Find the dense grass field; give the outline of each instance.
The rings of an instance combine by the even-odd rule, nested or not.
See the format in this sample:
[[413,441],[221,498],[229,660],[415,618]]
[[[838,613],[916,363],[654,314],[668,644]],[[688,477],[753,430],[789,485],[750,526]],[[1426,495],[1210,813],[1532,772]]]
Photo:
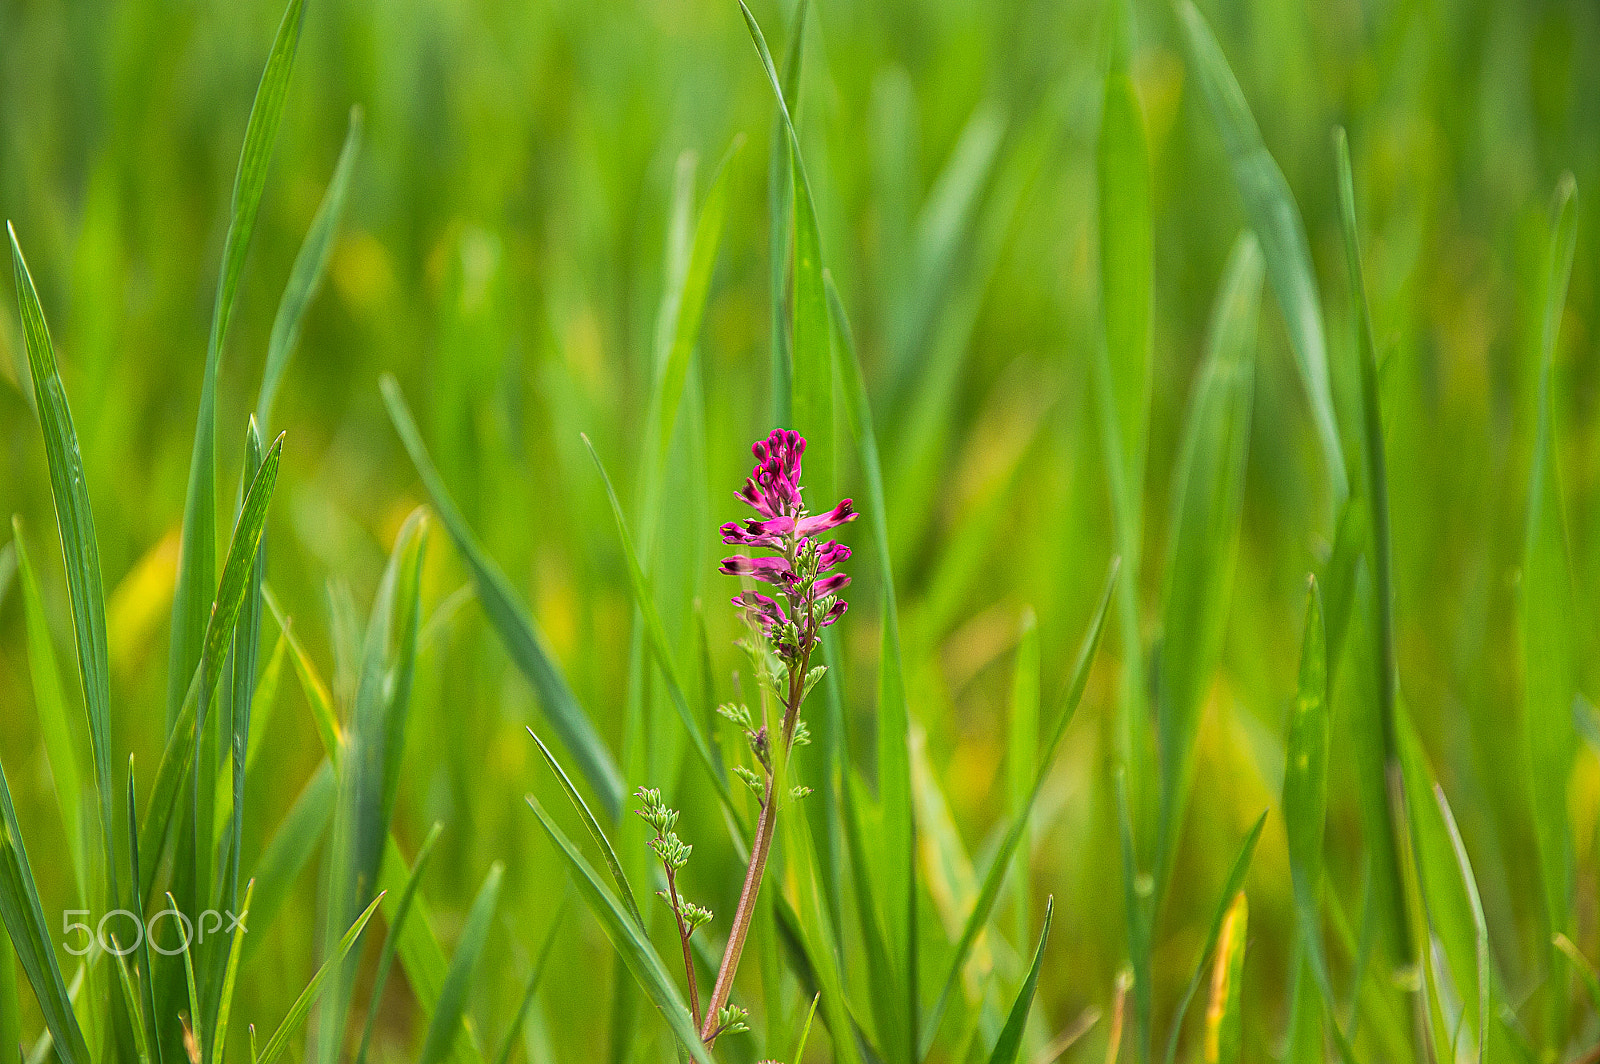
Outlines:
[[[1324,1061],[1546,1064],[1600,1060],[1600,612],[1600,258],[1600,9],[1587,0],[946,2],[663,0],[655,3],[0,1],[0,212],[14,227],[0,319],[0,503],[17,516],[0,552],[0,1055],[30,1064],[643,1062]],[[774,426],[804,434],[804,506],[819,516],[847,496],[860,516],[826,533],[850,548],[846,613],[776,650],[730,599],[754,588],[718,529],[753,513],[735,494]],[[749,1016],[717,1033],[725,943],[749,928],[728,999]],[[809,590],[804,551],[773,540]],[[740,904],[754,844],[760,889]]]

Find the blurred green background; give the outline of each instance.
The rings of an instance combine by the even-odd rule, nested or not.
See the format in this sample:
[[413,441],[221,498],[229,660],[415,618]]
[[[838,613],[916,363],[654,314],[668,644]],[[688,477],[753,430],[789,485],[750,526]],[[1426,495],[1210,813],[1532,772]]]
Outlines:
[[[312,1],[220,378],[220,482],[231,499],[273,313],[356,106],[366,129],[341,233],[276,409],[288,440],[270,524],[272,584],[307,649],[345,701],[353,690],[355,634],[401,520],[425,496],[384,412],[377,378],[395,372],[465,516],[525,598],[602,733],[616,750],[627,695],[631,602],[607,503],[577,434],[587,432],[628,498],[644,435],[673,182],[686,151],[700,190],[736,136],[728,221],[672,458],[654,565],[658,599],[684,662],[698,662],[692,603],[703,603],[715,695],[732,697],[736,631],[714,528],[741,515],[731,496],[770,420],[767,164],[773,98],[733,0]],[[912,711],[926,773],[924,935],[941,943],[959,927],[976,861],[1003,827],[1012,660],[1025,610],[1038,615],[1047,720],[1115,550],[1090,361],[1100,341],[1095,166],[1107,18],[1098,0],[818,0],[809,19],[799,118],[828,262],[853,321],[882,446]],[[1551,192],[1564,169],[1579,185],[1578,248],[1556,356],[1554,412],[1586,682],[1594,686],[1600,527],[1595,190],[1600,176],[1600,8],[1588,0],[1207,0],[1204,9],[1304,214],[1336,360],[1355,343],[1339,235],[1331,127],[1349,128],[1387,431],[1401,689],[1472,853],[1500,966],[1513,990],[1532,977],[1538,955],[1528,802],[1508,761],[1521,703],[1515,617],[1537,383],[1536,353]],[[170,597],[206,335],[241,135],[281,7],[274,2],[0,0],[0,213],[14,221],[48,313],[80,432],[108,585],[116,748],[134,751],[144,787],[160,751]],[[1155,955],[1159,1015],[1187,977],[1238,841],[1281,788],[1285,715],[1293,700],[1307,575],[1328,557],[1332,505],[1280,311],[1264,296],[1241,538],[1222,655],[1202,725],[1195,797]],[[565,876],[521,800],[529,789],[560,803],[522,728],[542,715],[467,593],[467,571],[439,533],[426,572],[427,623],[395,830],[408,849],[439,819],[442,851],[423,885],[448,946],[489,863],[507,861],[507,888],[471,1012],[496,1045]],[[1155,640],[1179,432],[1228,248],[1246,220],[1217,134],[1187,70],[1172,9],[1138,0],[1131,67],[1149,138],[1154,226],[1153,362],[1142,604]],[[1114,625],[1034,819],[1027,883],[1057,900],[1037,1011],[1045,1035],[1110,1002],[1127,953],[1108,767],[1120,640]],[[24,654],[22,611],[14,594],[0,608],[0,742],[51,919],[69,883]],[[608,1036],[613,954],[581,906],[571,909],[526,1042],[535,1060],[597,1060]],[[1293,923],[1282,824],[1273,812],[1251,872],[1246,1056],[1273,1056],[1286,1020]],[[28,530],[64,664],[73,647],[42,444],[23,392],[0,385],[0,496]],[[713,798],[696,787],[670,712],[660,712],[649,783],[679,789],[696,895],[730,915],[740,881]],[[240,1017],[270,1026],[312,969],[318,874],[309,871],[241,977]],[[322,757],[300,689],[284,681],[266,735],[272,770],[249,801],[247,865]],[[870,776],[880,590],[860,523],[842,675],[857,757]],[[1595,956],[1597,764],[1586,754],[1573,784],[1580,946]],[[1357,819],[1336,737],[1329,843],[1330,881],[1353,909],[1363,881]],[[381,1058],[409,1056],[422,1029],[397,978],[377,1041]],[[0,372],[26,379],[14,299],[0,300]],[[754,9],[779,50],[792,10],[765,0]],[[1068,1059],[1104,1059],[1103,1022]],[[838,481],[860,501],[859,473],[839,448]],[[1027,943],[993,942],[1009,979]],[[959,852],[928,840],[943,815]]]

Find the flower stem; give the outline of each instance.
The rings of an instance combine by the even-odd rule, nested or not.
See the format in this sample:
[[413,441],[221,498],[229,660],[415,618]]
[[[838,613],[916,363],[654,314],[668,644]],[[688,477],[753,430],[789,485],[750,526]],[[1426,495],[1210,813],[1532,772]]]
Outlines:
[[683,954],[693,1019],[695,1026],[699,1028],[701,1021],[697,984],[690,944],[691,932],[685,924],[675,884],[675,873],[670,864],[663,862],[668,888],[669,898],[676,922]]
[[[727,1004],[754,912],[774,833],[778,794],[773,774],[769,769],[766,786],[747,872],[723,957],[701,1031],[701,1038],[709,1047],[720,1032],[716,1022],[719,1010]],[[791,665],[783,719],[780,757],[788,756],[804,688],[811,647],[808,639],[797,669]]]

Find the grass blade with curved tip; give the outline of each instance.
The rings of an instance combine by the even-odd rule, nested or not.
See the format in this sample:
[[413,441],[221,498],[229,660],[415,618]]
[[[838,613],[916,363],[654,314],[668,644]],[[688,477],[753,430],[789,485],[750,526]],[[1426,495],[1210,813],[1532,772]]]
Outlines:
[[271,1064],[287,1049],[289,1041],[304,1021],[327,981],[333,976],[354,945],[385,895],[380,893],[359,916],[339,941],[330,955],[297,998],[279,1026],[254,1060],[252,1064]]
[[436,1007],[430,1019],[418,1064],[440,1064],[448,1058],[455,1040],[461,1033],[468,995],[494,915],[504,874],[504,865],[496,861],[491,867],[472,904]]
[[1232,898],[1223,922],[1213,967],[1211,995],[1206,1014],[1203,1058],[1207,1064],[1239,1064],[1242,1047],[1242,980],[1248,918],[1248,901],[1244,892],[1240,891]]
[[1287,839],[1296,924],[1304,962],[1314,980],[1342,1060],[1352,1061],[1351,1049],[1339,1023],[1320,927],[1320,906],[1327,797],[1330,720],[1328,693],[1328,653],[1320,588],[1313,576],[1308,586],[1297,695],[1290,712],[1282,802]]
[[1044,952],[1048,939],[1053,916],[1053,895],[1047,901],[1042,928],[1031,966],[1022,988],[1019,992],[1000,1036],[989,1058],[989,1064],[1015,1064],[1019,1054],[1031,1005],[1036,992]]
[[625,876],[617,854],[584,800],[554,756],[533,731],[529,727],[528,732],[560,783],[592,839],[602,852],[620,897],[639,927],[644,928],[645,923],[632,890]]
[[543,711],[611,820],[615,822],[622,810],[624,786],[620,771],[552,655],[531,614],[517,603],[510,583],[479,545],[433,464],[397,382],[390,374],[381,379],[381,388],[392,421],[450,537],[472,571],[481,606],[511,658],[538,694]]
[[273,145],[282,118],[288,83],[304,20],[304,0],[289,0],[259,82],[245,133],[235,177],[230,214],[208,342],[186,492],[177,583],[173,605],[167,705],[169,730],[179,715],[189,680],[201,656],[216,569],[216,396],[219,365],[234,302],[266,180]]
[[[1572,842],[1568,817],[1568,781],[1578,741],[1571,708],[1579,689],[1580,665],[1572,618],[1577,615],[1556,441],[1554,360],[1562,311],[1565,304],[1577,233],[1576,192],[1570,173],[1562,177],[1553,208],[1539,343],[1537,421],[1532,452],[1520,598],[1520,636],[1523,664],[1523,694],[1534,830],[1548,935],[1571,932]],[[1558,964],[1560,955],[1551,948],[1550,961]]]
[[442,823],[436,821],[422,842],[399,898],[398,906],[385,937],[369,997],[369,1004],[354,1064],[364,1064],[384,991],[399,941],[429,859],[442,830]]
[[66,699],[61,682],[53,642],[38,583],[26,546],[20,516],[12,517],[16,565],[25,609],[28,665],[50,773],[53,780],[80,902],[87,903],[89,896],[88,869],[78,760],[67,716]]
[[363,121],[360,107],[352,107],[345,140],[327,187],[295,260],[277,310],[268,344],[267,355],[255,416],[264,433],[270,424],[276,394],[289,360],[298,342],[304,314],[321,287],[341,220],[354,167],[362,139]]
[[1203,946],[1197,959],[1194,972],[1174,1012],[1165,1055],[1165,1064],[1172,1064],[1176,1060],[1177,1048],[1184,1017],[1204,978],[1206,960],[1217,946],[1227,917],[1234,899],[1242,891],[1244,880],[1267,818],[1267,812],[1263,812],[1247,836],[1231,869]]
[[25,850],[4,771],[0,768],[0,875],[0,913],[20,964],[32,987],[61,1064],[89,1064],[89,1052],[59,967],[49,929],[46,925],[36,885]]
[[1104,589],[1080,647],[1062,705],[1048,740],[1040,752],[1030,793],[997,849],[958,940],[933,1008],[924,1021],[919,1042],[918,1060],[926,1060],[932,1048],[941,1018],[973,947],[992,916],[1011,861],[1025,833],[1031,811],[1048,778],[1056,752],[1083,697],[1103,632],[1105,620],[1116,585],[1119,562],[1113,559]]
[[508,1064],[519,1033],[523,1027],[553,951],[566,912],[568,895],[563,890],[562,899],[557,908],[524,988],[517,1011],[509,1028],[501,1050],[495,1059],[495,1064]]
[[1195,748],[1204,703],[1223,644],[1237,548],[1252,411],[1257,318],[1263,263],[1256,239],[1246,231],[1234,245],[1212,318],[1207,353],[1191,396],[1173,488],[1171,532],[1163,607],[1163,640],[1160,651],[1156,721],[1161,754],[1160,819],[1156,842],[1154,911],[1159,912],[1172,871],[1194,773]]
[[1442,788],[1435,782],[1433,789],[1433,795],[1446,830],[1456,859],[1462,883],[1469,901],[1474,929],[1474,952],[1477,982],[1478,1041],[1478,1064],[1486,1064],[1488,1053],[1492,979],[1490,966],[1488,929],[1481,899],[1469,857]]
[[604,483],[627,566],[636,607],[641,611],[652,651],[667,682],[669,696],[694,749],[722,802],[732,812],[734,808],[730,791],[698,721],[689,705],[678,672],[676,659],[670,646],[627,527],[618,496],[604,467],[587,436],[583,435],[582,440]]
[[[142,1016],[143,1038],[153,1055],[155,1064],[162,1064],[164,1057],[156,1021],[157,1015],[153,977],[154,967],[150,954],[149,934],[141,935],[136,962],[141,976],[140,985],[143,995],[142,1009],[135,1009],[135,1013]],[[128,761],[126,804],[130,880],[132,888],[137,890],[142,883],[135,780],[134,770],[134,755],[130,754]],[[144,894],[138,894],[135,899],[142,914]]]
[[21,321],[48,465],[70,596],[80,677],[88,721],[108,881],[114,898],[118,896],[115,852],[112,844],[113,800],[110,757],[110,689],[103,581],[93,518],[77,435],[42,307],[14,230],[8,222]]
[[1306,390],[1329,481],[1335,516],[1349,494],[1349,482],[1333,403],[1321,304],[1303,221],[1286,179],[1267,149],[1243,93],[1204,17],[1190,0],[1181,0],[1178,9],[1188,61],[1222,141],[1248,218],[1262,246],[1271,287],[1284,314],[1302,383]]
[[[234,934],[231,939],[218,1002],[217,1017],[213,1029],[213,1059],[224,1059],[226,1052],[228,1031],[237,976],[242,953],[243,942],[248,934]],[[242,909],[238,915],[239,924],[243,929],[249,916],[255,881],[251,880],[246,885]]]
[[526,799],[547,835],[564,857],[585,900],[631,973],[662,1014],[678,1043],[700,1064],[714,1064],[701,1039],[688,1009],[661,959],[628,910],[603,884],[596,873],[531,794]]

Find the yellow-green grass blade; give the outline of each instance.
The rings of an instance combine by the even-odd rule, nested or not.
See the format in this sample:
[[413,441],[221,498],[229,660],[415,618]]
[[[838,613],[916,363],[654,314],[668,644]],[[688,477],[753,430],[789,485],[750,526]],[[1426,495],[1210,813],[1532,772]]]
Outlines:
[[1300,375],[1308,397],[1316,433],[1325,464],[1335,517],[1349,494],[1349,482],[1333,402],[1321,303],[1303,220],[1286,179],[1266,147],[1244,95],[1209,25],[1191,0],[1179,0],[1178,13],[1189,66],[1220,135],[1246,214],[1260,241],[1270,283],[1284,316]]
[[[220,1060],[226,1055],[227,1037],[243,943],[247,934],[234,934],[230,939],[217,1010],[217,1016],[213,1030],[213,1057]],[[246,884],[243,904],[238,914],[239,924],[246,928],[254,887],[254,880]]]
[[529,611],[517,603],[512,586],[476,540],[429,457],[418,428],[393,377],[385,375],[381,383],[389,415],[423,481],[433,505],[457,549],[471,570],[482,607],[512,660],[534,688],[544,713],[611,821],[616,822],[622,809],[624,788],[622,775],[554,658]]
[[1158,685],[1157,728],[1161,754],[1160,818],[1155,863],[1155,911],[1159,912],[1171,875],[1193,779],[1196,740],[1212,677],[1221,653],[1233,580],[1252,412],[1257,313],[1263,270],[1260,246],[1248,231],[1234,245],[1212,319],[1208,350],[1191,398],[1174,482]]
[[414,863],[399,897],[398,905],[385,937],[369,997],[369,1003],[355,1059],[356,1064],[364,1064],[384,992],[402,932],[419,888],[421,879],[442,830],[442,823],[436,821],[419,847]]
[[468,996],[494,916],[504,874],[504,865],[496,861],[489,870],[472,904],[437,1004],[430,1018],[420,1057],[420,1064],[440,1064],[447,1059],[466,1019]]
[[282,119],[290,76],[304,21],[304,0],[289,0],[265,65],[248,120],[235,177],[230,213],[208,342],[186,492],[178,575],[173,607],[166,721],[170,729],[179,716],[189,681],[202,655],[216,570],[216,394],[220,362],[235,299],[263,193],[273,145]]
[[81,685],[88,721],[107,877],[112,898],[119,897],[116,857],[111,843],[113,818],[110,739],[110,689],[103,581],[93,516],[76,431],[42,307],[14,230],[8,224],[22,329],[44,443],[71,603]]
[[990,864],[971,910],[967,915],[933,1007],[926,1016],[918,1044],[918,1060],[927,1060],[946,1007],[975,944],[989,922],[1000,896],[1011,861],[1025,835],[1032,809],[1049,776],[1056,752],[1082,700],[1103,633],[1105,620],[1116,585],[1119,562],[1113,559],[1103,591],[1079,649],[1073,671],[1049,738],[1041,750],[1026,800],[1011,822]]
[[[140,938],[136,961],[140,975],[140,989],[142,993],[142,1007],[134,1010],[143,1030],[142,1037],[156,1064],[160,1064],[164,1059],[155,1003],[154,968],[150,953],[149,934],[143,934]],[[134,756],[129,754],[126,793],[126,826],[128,837],[130,881],[136,892],[142,883],[135,777],[134,772]],[[137,906],[134,910],[142,916],[146,911],[144,894],[136,894],[134,900]]]
[[321,287],[339,228],[362,139],[363,117],[359,106],[351,109],[346,136],[332,175],[295,260],[280,300],[271,331],[255,416],[264,433],[271,423],[276,396],[291,355],[297,346],[305,312]]
[[[1007,812],[1011,820],[1025,819],[1031,801],[1032,783],[1036,773],[1040,704],[1040,649],[1037,622],[1032,609],[1025,609],[1021,624],[1021,631],[1013,667],[1007,759]],[[1010,878],[1009,900],[1012,913],[1013,940],[1019,944],[1025,941],[1029,927],[1029,879],[1027,855],[1032,849],[1033,830],[1025,828],[1019,846],[1024,856],[1019,869]]]
[[1315,1011],[1317,1001],[1323,1008],[1342,1059],[1350,1062],[1353,1053],[1338,1022],[1339,1014],[1330,979],[1319,917],[1324,864],[1324,837],[1326,824],[1330,730],[1327,641],[1320,588],[1313,576],[1308,585],[1296,700],[1290,710],[1282,800],[1300,953],[1319,996],[1301,1003],[1301,1007]]
[[1206,1064],[1239,1064],[1243,1046],[1242,987],[1244,958],[1247,941],[1248,907],[1247,896],[1241,890],[1231,900],[1223,924],[1214,964],[1210,998],[1207,1009],[1202,1058]]
[[1474,965],[1477,987],[1477,1031],[1479,1064],[1486,1064],[1489,1048],[1490,999],[1493,980],[1491,968],[1487,922],[1473,869],[1454,817],[1441,787],[1435,782],[1432,792],[1441,819],[1448,833],[1450,844],[1456,860],[1462,886],[1469,901],[1473,927]]
[[337,794],[337,777],[331,762],[325,759],[307,781],[266,845],[253,870],[252,880],[259,885],[253,903],[250,933],[245,936],[245,955],[248,960],[268,938],[266,934],[282,910],[295,883],[323,838],[331,819]]
[[[793,169],[783,107],[775,105],[768,159],[768,194],[769,290],[771,329],[771,383],[773,424],[779,426],[792,424],[792,358],[789,309],[791,238],[791,214],[793,207]],[[792,101],[792,112],[797,122],[800,114],[799,86],[803,59],[806,20],[810,0],[799,0],[795,7],[782,72],[782,94],[785,101]]]
[[[361,659],[360,674],[344,750],[338,764],[339,796],[335,808],[329,855],[328,900],[325,915],[325,942],[334,943],[339,930],[375,896],[393,811],[410,702],[410,690],[420,624],[420,585],[427,535],[425,511],[420,507],[411,514],[397,536],[371,608]],[[355,971],[348,962],[330,989],[316,1028],[318,1060],[331,1062],[338,1057]]]
[[362,912],[330,951],[330,955],[297,998],[281,1023],[258,1054],[253,1054],[253,1064],[272,1064],[288,1047],[289,1042],[306,1018],[311,1008],[351,951],[371,917],[385,897],[381,893]]
[[626,524],[619,499],[604,466],[587,437],[583,436],[583,442],[604,483],[628,569],[635,605],[642,615],[650,648],[666,681],[671,702],[705,771],[723,804],[732,812],[735,808],[727,783],[711,750],[699,721],[688,704],[683,684],[679,678],[676,658],[671,648]]
[[677,986],[651,943],[628,910],[604,885],[597,874],[531,794],[527,801],[546,834],[562,855],[586,902],[631,973],[658,1009],[678,1042],[698,1064],[714,1064],[702,1041]]
[[50,927],[45,920],[34,877],[26,853],[6,777],[0,767],[0,887],[0,914],[18,959],[33,991],[61,1064],[87,1064],[91,1058],[56,958]]
[[562,899],[551,919],[550,925],[525,984],[519,1004],[500,1051],[495,1058],[495,1064],[510,1064],[511,1055],[529,1015],[535,995],[540,986],[554,948],[567,909],[568,894],[563,890]]
[[804,164],[798,132],[784,96],[783,84],[761,30],[745,3],[740,0],[740,7],[777,102],[789,143],[793,186],[793,232],[792,383],[791,403],[794,428],[807,438],[810,459],[809,486],[818,497],[832,497],[832,466],[836,459],[833,443],[833,384],[829,313],[824,285],[821,240],[814,198]]
[[1,1046],[21,1046],[22,1033],[16,973],[17,955],[8,933],[0,921],[0,1041]]
[[[1545,272],[1539,345],[1537,417],[1528,483],[1527,518],[1519,608],[1524,726],[1528,747],[1530,792],[1547,938],[1570,932],[1573,859],[1568,810],[1568,786],[1578,742],[1572,708],[1579,684],[1579,658],[1574,619],[1577,615],[1558,460],[1554,361],[1577,236],[1576,186],[1568,173],[1559,183],[1552,212],[1551,240]],[[1548,953],[1555,985],[1563,985],[1559,951]]]
[[1044,954],[1052,921],[1054,900],[1053,895],[1048,898],[1041,931],[1029,972],[1016,998],[1000,1036],[989,1058],[990,1064],[1015,1064],[1019,1057],[1028,1017],[1037,988]]
[[[1355,352],[1361,399],[1360,519],[1337,531],[1342,538],[1349,531],[1354,542],[1336,543],[1329,583],[1340,585],[1335,621],[1344,629],[1349,625],[1343,613],[1348,596],[1359,652],[1366,653],[1371,672],[1366,673],[1352,717],[1361,810],[1373,861],[1374,895],[1389,964],[1409,963],[1414,953],[1404,915],[1404,868],[1398,857],[1398,837],[1406,811],[1388,782],[1398,771],[1396,730],[1398,687],[1387,469],[1376,353],[1361,261],[1348,144],[1341,128],[1334,135],[1343,239],[1357,344]],[[1346,635],[1342,634],[1329,647],[1342,650]]]
[[530,728],[529,734],[558,780],[590,836],[603,855],[619,896],[637,925],[643,930],[646,926],[642,914],[615,850],[579,792],[551,752]]
[[1245,877],[1266,821],[1267,813],[1263,812],[1247,836],[1234,862],[1216,908],[1192,975],[1174,1011],[1164,1059],[1166,1064],[1174,1064],[1184,1018],[1206,974],[1206,960],[1217,950],[1223,934],[1225,923],[1235,898],[1241,894]]
[[85,832],[89,825],[84,816],[78,759],[48,620],[45,613],[40,587],[27,550],[20,517],[13,517],[15,559],[25,608],[28,662],[39,720],[73,871],[79,903],[88,904],[91,894]]
[[916,893],[915,834],[909,750],[909,707],[906,701],[899,622],[887,528],[882,475],[869,399],[845,308],[830,277],[825,278],[834,329],[844,405],[867,490],[869,520],[879,558],[883,584],[882,617],[878,685],[877,739],[879,798],[883,813],[880,884],[886,942],[895,966],[897,985],[907,998],[908,1047],[925,1046],[916,993],[915,928]]
[[1137,824],[1149,823],[1144,813],[1153,772],[1139,604],[1142,553],[1145,458],[1151,392],[1153,251],[1150,160],[1143,113],[1128,66],[1129,1],[1117,0],[1108,12],[1112,38],[1096,152],[1101,338],[1093,353],[1095,395],[1118,550],[1122,560],[1122,585],[1119,595],[1121,701],[1116,738],[1120,758],[1131,767],[1130,796]]

